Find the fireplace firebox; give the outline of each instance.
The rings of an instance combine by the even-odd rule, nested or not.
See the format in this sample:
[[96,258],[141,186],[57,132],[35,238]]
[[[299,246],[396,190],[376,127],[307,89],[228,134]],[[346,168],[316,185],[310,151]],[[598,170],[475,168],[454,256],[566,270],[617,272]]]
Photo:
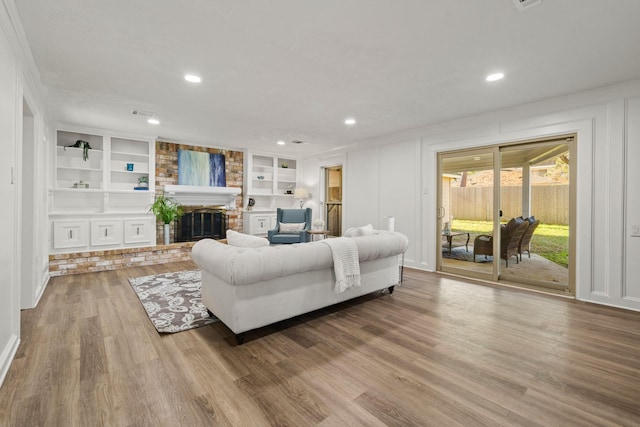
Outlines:
[[227,222],[227,215],[225,207],[184,207],[182,216],[176,223],[176,242],[182,242],[197,241],[205,238],[218,239],[222,239],[226,238]]

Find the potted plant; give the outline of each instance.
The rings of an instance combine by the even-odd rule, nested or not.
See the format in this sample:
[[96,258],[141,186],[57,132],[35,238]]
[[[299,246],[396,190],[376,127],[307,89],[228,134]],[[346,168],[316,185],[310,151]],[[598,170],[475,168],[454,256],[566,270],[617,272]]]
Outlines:
[[166,245],[170,244],[170,229],[169,227],[170,223],[178,218],[182,215],[182,205],[174,199],[168,196],[163,192],[162,194],[158,195],[152,205],[150,206],[149,211],[153,213],[157,220],[164,222],[164,244]]
[[83,150],[83,160],[87,162],[88,156],[88,150],[92,148],[89,143],[89,142],[81,140],[77,140],[75,144],[64,146],[63,150],[66,151],[66,148],[70,147],[75,148],[79,148]]
[[148,182],[149,178],[148,175],[143,175],[139,177],[138,180],[139,187],[148,187]]

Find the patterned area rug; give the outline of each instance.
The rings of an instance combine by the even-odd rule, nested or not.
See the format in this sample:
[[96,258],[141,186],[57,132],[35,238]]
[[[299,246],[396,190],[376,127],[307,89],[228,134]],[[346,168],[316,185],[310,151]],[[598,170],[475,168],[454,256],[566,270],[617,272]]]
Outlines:
[[201,299],[201,270],[189,270],[128,279],[131,285],[138,296],[155,328],[161,333],[173,333],[203,326],[219,321],[216,317],[210,317]]
[[[469,251],[466,250],[464,246],[454,247],[450,254],[448,247],[442,249],[442,257],[446,259],[453,259],[457,260],[473,262],[473,246],[469,245]],[[480,263],[492,262],[492,256],[477,255],[475,262]]]

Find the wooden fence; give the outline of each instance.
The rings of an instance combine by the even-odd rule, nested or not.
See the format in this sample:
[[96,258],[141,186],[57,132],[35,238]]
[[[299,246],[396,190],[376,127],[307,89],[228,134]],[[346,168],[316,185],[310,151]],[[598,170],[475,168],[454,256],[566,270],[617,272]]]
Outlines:
[[[531,201],[531,214],[540,219],[542,223],[567,225],[569,221],[569,185],[539,185],[532,186]],[[493,187],[450,187],[450,210],[452,217],[458,219],[484,221],[492,221],[493,197]],[[507,186],[501,188],[501,209],[503,213],[503,218],[517,217],[522,215],[522,186]]]

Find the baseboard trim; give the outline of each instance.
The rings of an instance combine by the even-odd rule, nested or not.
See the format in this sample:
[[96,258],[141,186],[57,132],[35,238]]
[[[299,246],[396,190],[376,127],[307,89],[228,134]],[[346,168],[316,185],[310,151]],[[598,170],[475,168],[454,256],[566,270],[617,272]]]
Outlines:
[[5,378],[13,361],[17,351],[20,341],[19,336],[14,334],[10,338],[9,342],[7,343],[0,356],[0,387],[4,382]]

